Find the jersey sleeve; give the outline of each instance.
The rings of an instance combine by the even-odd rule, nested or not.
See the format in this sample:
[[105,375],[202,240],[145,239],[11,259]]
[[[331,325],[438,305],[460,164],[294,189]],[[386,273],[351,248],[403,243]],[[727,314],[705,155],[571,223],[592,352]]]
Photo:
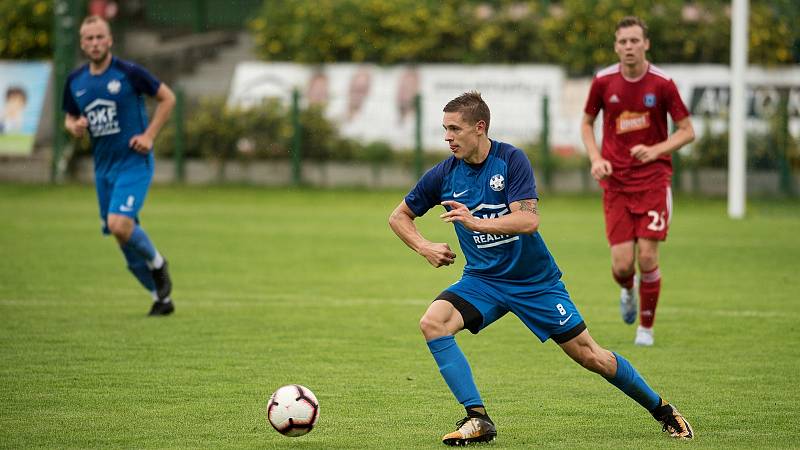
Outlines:
[[430,209],[441,203],[441,188],[444,177],[444,163],[439,163],[423,175],[412,190],[405,196],[405,202],[417,217],[422,216]]
[[75,117],[79,117],[81,114],[80,108],[72,94],[70,87],[72,78],[70,76],[65,83],[62,100],[62,110],[68,114]]
[[510,154],[508,162],[508,169],[507,173],[508,177],[507,198],[509,204],[515,201],[530,199],[538,199],[538,195],[536,189],[536,184],[533,170],[527,157],[521,150],[517,149]]
[[665,95],[668,102],[668,112],[672,118],[673,122],[677,122],[689,116],[690,115],[688,110],[681,98],[678,90],[673,80],[670,80],[666,87]]
[[134,63],[128,63],[126,66],[126,71],[129,77],[130,82],[138,94],[145,94],[149,96],[153,96],[157,93],[161,83],[157,78],[144,68]]
[[584,112],[592,117],[596,117],[603,108],[603,98],[602,87],[596,76],[592,82],[587,100],[584,108]]

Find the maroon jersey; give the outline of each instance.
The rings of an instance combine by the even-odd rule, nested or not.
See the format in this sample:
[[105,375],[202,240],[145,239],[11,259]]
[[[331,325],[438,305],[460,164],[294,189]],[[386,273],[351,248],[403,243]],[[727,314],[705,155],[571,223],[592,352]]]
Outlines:
[[667,112],[676,123],[687,117],[689,113],[674,83],[669,76],[651,63],[642,77],[632,82],[623,78],[619,63],[599,71],[593,80],[584,112],[594,117],[603,109],[603,124],[602,157],[611,163],[613,170],[611,175],[600,182],[603,189],[632,192],[669,186],[672,172],[671,155],[664,155],[649,163],[643,163],[630,155],[630,149],[637,144],[653,145],[666,140],[669,134],[667,127]]

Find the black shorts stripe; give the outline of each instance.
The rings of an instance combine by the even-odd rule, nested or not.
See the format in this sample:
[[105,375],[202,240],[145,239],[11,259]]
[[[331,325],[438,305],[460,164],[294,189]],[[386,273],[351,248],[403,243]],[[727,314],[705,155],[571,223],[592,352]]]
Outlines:
[[444,300],[450,302],[461,314],[464,321],[464,328],[475,334],[479,332],[483,322],[483,317],[479,310],[470,303],[459,296],[449,291],[445,290],[437,296],[436,300]]
[[558,344],[562,344],[569,341],[577,336],[587,328],[584,321],[582,321],[571,329],[563,333],[554,334],[549,337]]

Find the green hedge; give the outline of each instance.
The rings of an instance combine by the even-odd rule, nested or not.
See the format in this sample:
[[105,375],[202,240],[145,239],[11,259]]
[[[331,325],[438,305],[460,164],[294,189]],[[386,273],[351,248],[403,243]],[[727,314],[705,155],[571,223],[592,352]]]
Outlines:
[[[223,98],[209,98],[191,106],[185,120],[185,158],[203,158],[225,161],[239,159],[290,159],[294,131],[290,111],[278,100],[268,100],[250,109],[229,108]],[[392,159],[392,152],[388,143],[378,142],[363,143],[342,137],[334,124],[325,118],[321,109],[313,107],[300,111],[301,138],[303,159],[320,161],[329,160],[358,160],[374,162],[384,162]],[[173,120],[160,134],[155,145],[157,154],[162,157],[172,157],[175,149],[175,124]]]
[[[184,157],[222,162],[234,160],[289,160],[291,156],[293,129],[289,110],[279,100],[268,100],[251,109],[228,108],[223,98],[210,98],[189,106],[185,122]],[[410,150],[395,152],[387,142],[362,142],[341,136],[333,123],[324,117],[322,109],[313,108],[300,111],[300,116],[303,159],[315,161],[356,161],[378,164],[393,162],[409,168],[414,167],[414,153]],[[785,128],[786,117],[775,115],[770,121],[770,131],[765,133],[748,132],[748,167],[761,170],[779,170],[784,160],[792,170],[800,170],[800,143],[789,135],[777,131]],[[715,168],[726,168],[728,163],[728,133],[715,134],[707,127],[703,131],[703,137],[692,143],[692,152],[681,159],[686,168],[710,167]],[[548,162],[555,171],[588,167],[583,154],[563,155],[553,152],[545,156],[538,142],[518,143],[540,172]],[[163,158],[173,158],[175,149],[175,123],[173,119],[161,132],[155,143],[157,155]],[[424,165],[428,168],[448,155],[440,149],[427,149],[424,155]],[[74,140],[74,157],[90,155],[89,139]]]
[[[800,171],[800,143],[787,132],[781,132],[781,118],[777,116],[771,119],[769,132],[765,133],[747,132],[747,168],[761,170],[781,170],[784,163],[790,170]],[[729,135],[727,131],[716,135],[707,126],[702,136],[692,146],[692,153],[684,160],[688,167],[705,167],[727,169],[728,165]]]
[[[595,69],[617,61],[613,50],[613,34],[616,21],[628,14],[638,15],[648,21],[652,45],[651,59],[664,63],[728,63],[730,41],[730,3],[722,0],[699,0],[694,2],[649,0],[478,1],[446,0],[285,0],[265,2],[258,17],[249,23],[259,52],[264,60],[310,63],[348,61],[392,64],[405,62],[506,63],[550,63],[562,65],[572,74],[590,75]],[[752,0],[750,11],[750,63],[762,65],[788,64],[799,61],[796,48],[800,43],[800,12],[795,0]]]

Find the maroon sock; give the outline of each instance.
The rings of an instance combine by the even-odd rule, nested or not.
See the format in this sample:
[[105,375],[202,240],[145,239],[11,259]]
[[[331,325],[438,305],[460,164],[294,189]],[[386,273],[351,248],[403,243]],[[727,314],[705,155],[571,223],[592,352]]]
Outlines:
[[660,293],[661,283],[661,279],[658,267],[649,272],[642,272],[639,289],[640,299],[640,325],[647,328],[651,328],[654,323],[657,305]]
[[612,274],[614,279],[620,286],[624,288],[629,289],[633,288],[634,284],[634,276],[635,272],[630,274],[626,276],[621,276],[616,273],[612,270]]

